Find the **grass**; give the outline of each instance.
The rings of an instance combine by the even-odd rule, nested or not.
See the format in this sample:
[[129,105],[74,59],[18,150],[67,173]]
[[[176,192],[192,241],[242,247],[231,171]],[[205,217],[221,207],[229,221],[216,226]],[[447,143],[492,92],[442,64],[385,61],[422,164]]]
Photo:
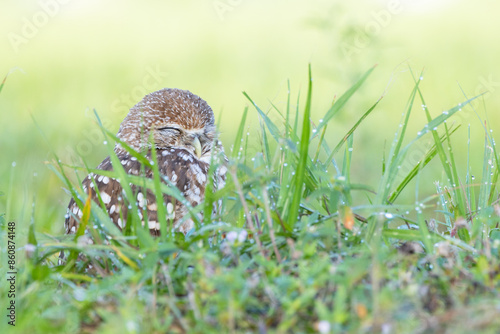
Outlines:
[[[50,167],[83,210],[81,227],[75,235],[49,235],[35,232],[33,220],[25,238],[18,240],[17,262],[16,331],[20,333],[167,333],[311,333],[469,333],[473,332],[496,333],[500,327],[500,229],[500,208],[496,186],[500,166],[494,140],[486,121],[482,175],[472,178],[470,166],[465,166],[466,176],[459,174],[465,168],[456,164],[450,138],[457,128],[446,122],[475,98],[464,97],[463,103],[435,116],[426,105],[417,75],[399,126],[390,145],[377,186],[351,183],[351,158],[357,151],[353,139],[360,125],[376,108],[380,99],[372,105],[338,143],[327,143],[324,138],[329,124],[366,81],[373,69],[368,71],[333,103],[316,127],[310,118],[314,91],[311,69],[304,110],[291,108],[290,96],[285,110],[274,109],[267,114],[245,94],[261,118],[260,141],[243,136],[248,109],[243,114],[233,146],[229,151],[228,183],[223,190],[208,193],[206,203],[190,209],[190,215],[204,214],[203,222],[196,220],[196,229],[186,235],[172,232],[168,221],[161,222],[162,238],[153,238],[141,225],[139,215],[129,215],[126,229],[122,232],[113,225],[102,206],[91,202],[81,188],[79,180],[94,169],[64,164],[56,155]],[[154,155],[150,161],[120,142],[122,146],[154,171],[153,180],[127,175],[119,163],[113,163],[117,170],[100,174],[124,180],[126,197],[134,199],[129,182],[151,189],[158,195],[168,193],[180,201],[185,201],[178,190],[161,181]],[[425,136],[431,137],[434,143],[406,175],[400,175],[400,167],[412,146]],[[406,131],[413,111],[422,105],[428,122],[414,138]],[[442,165],[444,180],[422,180],[422,171],[433,159]],[[112,161],[117,161],[113,148],[117,138],[100,124]],[[435,182],[436,194],[419,194],[421,182]],[[404,191],[415,191],[415,202],[399,203],[399,195]],[[79,252],[85,254],[95,269],[91,274],[85,270],[87,263],[77,260]],[[220,215],[210,218],[212,203],[219,200],[223,203]],[[7,240],[8,225],[5,216],[0,216],[2,240]],[[86,225],[93,237],[94,245],[84,243],[83,229]],[[70,255],[67,264],[58,265],[58,255],[61,250]],[[12,329],[3,319],[1,325],[3,334]],[[2,289],[2,300],[7,300],[6,291]],[[256,144],[258,153],[249,153]],[[2,252],[2,265],[8,261]]]

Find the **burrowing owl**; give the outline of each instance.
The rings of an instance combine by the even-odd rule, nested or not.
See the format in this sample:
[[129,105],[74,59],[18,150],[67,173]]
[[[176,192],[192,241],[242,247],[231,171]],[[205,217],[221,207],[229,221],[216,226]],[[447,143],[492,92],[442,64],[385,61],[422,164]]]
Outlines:
[[[203,200],[211,161],[223,160],[214,171],[214,185],[216,190],[224,186],[226,170],[224,163],[227,159],[221,143],[217,138],[212,109],[203,99],[185,90],[167,88],[149,94],[133,107],[120,125],[117,137],[151,160],[151,145],[155,145],[160,173],[179,189],[190,204],[194,207]],[[188,212],[186,206],[165,194],[163,200],[157,202],[153,191],[131,185],[142,222],[148,226],[152,235],[160,235],[160,225],[157,213],[158,205],[164,205],[168,220],[173,222],[174,229],[185,233],[194,227],[192,219],[182,219]],[[101,198],[111,219],[122,230],[127,220],[127,214],[130,207],[123,193],[122,187],[118,180],[97,174],[89,174],[83,182],[83,190],[88,194],[90,188],[92,199],[98,204],[97,196],[94,187],[94,180],[98,188]],[[138,160],[117,144],[114,149],[126,172],[133,175],[143,175],[152,178],[152,171],[142,166]],[[66,233],[75,233],[82,213],[73,198],[69,204],[65,222]],[[114,170],[111,161],[109,156],[96,168],[103,170]],[[143,217],[143,213],[147,213],[147,217]]]

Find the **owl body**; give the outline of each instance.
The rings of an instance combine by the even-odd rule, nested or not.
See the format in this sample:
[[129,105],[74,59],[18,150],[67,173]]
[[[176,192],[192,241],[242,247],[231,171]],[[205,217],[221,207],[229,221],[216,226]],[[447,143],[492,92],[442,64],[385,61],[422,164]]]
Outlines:
[[[216,138],[213,112],[205,101],[188,91],[176,89],[164,89],[145,96],[139,103],[132,108],[120,126],[117,137],[151,161],[151,147],[155,146],[159,171],[162,177],[179,189],[185,199],[184,203],[164,193],[162,199],[157,200],[153,191],[131,184],[130,186],[135,198],[127,200],[122,186],[118,180],[105,176],[91,173],[83,180],[83,191],[89,193],[97,206],[99,202],[95,188],[97,186],[99,195],[112,221],[121,229],[125,228],[130,208],[129,200],[134,200],[143,225],[147,225],[152,235],[160,235],[160,220],[158,216],[158,205],[164,205],[166,214],[166,220],[172,223],[173,229],[186,233],[195,226],[191,217],[185,217],[188,213],[188,206],[195,207],[204,200],[205,189],[209,178],[210,162],[220,160],[227,161],[222,145]],[[115,151],[126,173],[153,178],[153,171],[142,164],[117,143]],[[69,204],[65,223],[66,233],[75,233],[83,213],[72,198]],[[226,168],[222,162],[215,170],[213,177],[214,189],[219,189],[225,185]],[[113,170],[111,160],[108,156],[96,169]]]

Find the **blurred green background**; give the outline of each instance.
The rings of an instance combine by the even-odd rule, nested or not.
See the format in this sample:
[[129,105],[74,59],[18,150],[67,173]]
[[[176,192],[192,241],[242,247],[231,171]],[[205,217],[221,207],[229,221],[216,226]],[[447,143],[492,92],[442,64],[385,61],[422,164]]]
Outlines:
[[[95,108],[109,130],[116,131],[129,109],[147,93],[167,86],[187,89],[207,100],[219,119],[223,142],[228,152],[244,109],[249,103],[241,92],[246,91],[263,110],[271,110],[271,103],[282,109],[286,106],[288,79],[294,104],[298,94],[305,96],[308,63],[312,64],[314,82],[312,119],[316,124],[330,106],[335,96],[340,96],[363,73],[377,63],[377,69],[344,110],[331,121],[327,136],[333,146],[368,108],[384,93],[384,99],[355,134],[352,181],[376,186],[380,176],[384,146],[389,146],[414,83],[409,67],[416,73],[425,68],[422,88],[430,111],[435,115],[479,93],[486,92],[482,100],[474,105],[483,119],[486,111],[494,130],[500,119],[496,112],[500,103],[499,32],[499,3],[495,1],[408,0],[396,1],[266,1],[262,0],[138,1],[54,0],[26,1],[4,0],[0,6],[0,76],[10,74],[0,95],[0,145],[2,156],[0,167],[0,213],[7,212],[7,219],[23,223],[30,220],[34,202],[34,216],[38,232],[61,233],[64,213],[69,197],[62,188],[62,184],[46,165],[56,152],[63,162],[72,163],[79,155],[91,166],[96,166],[107,154],[93,116]],[[463,126],[453,138],[462,165],[461,176],[466,174],[467,128],[471,123],[471,160],[474,174],[474,161],[482,159],[484,131],[472,109],[468,107],[452,119]],[[443,180],[439,164],[432,164],[421,184],[421,195],[432,195],[435,180]],[[412,165],[420,158],[431,139],[429,135],[409,152],[407,167]],[[419,102],[409,130],[415,134],[426,123]],[[256,112],[252,108],[248,133],[257,133],[259,128]],[[405,194],[411,203],[415,194]],[[270,118],[280,120],[273,112]]]

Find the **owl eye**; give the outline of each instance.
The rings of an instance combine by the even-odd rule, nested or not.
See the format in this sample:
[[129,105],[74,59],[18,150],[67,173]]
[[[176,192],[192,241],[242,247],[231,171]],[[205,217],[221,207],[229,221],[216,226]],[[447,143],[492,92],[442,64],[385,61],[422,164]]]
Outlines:
[[179,133],[181,133],[181,130],[177,128],[170,126],[164,126],[166,127],[162,127],[158,128],[158,130],[163,131],[175,131]]

